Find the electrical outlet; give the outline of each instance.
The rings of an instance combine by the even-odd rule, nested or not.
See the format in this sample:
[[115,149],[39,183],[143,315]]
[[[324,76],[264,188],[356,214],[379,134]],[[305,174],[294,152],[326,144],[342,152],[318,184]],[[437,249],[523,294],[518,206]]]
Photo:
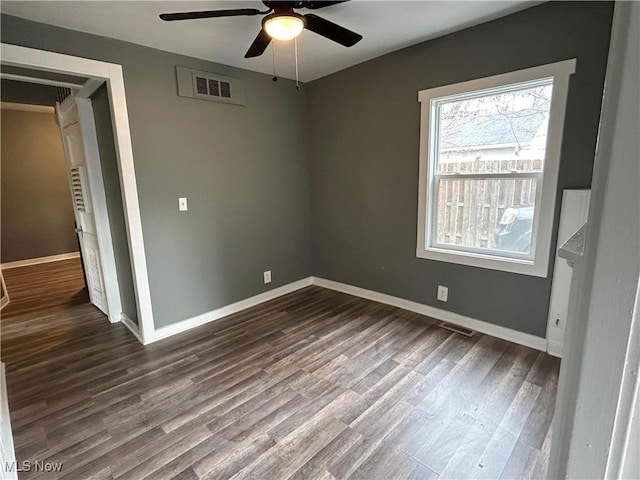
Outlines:
[[552,317],[552,325],[555,327],[563,330],[565,327],[565,314],[563,314],[559,312],[555,312]]
[[444,302],[448,302],[448,287],[440,285],[439,284],[437,291],[437,300]]
[[271,278],[271,272],[270,270],[268,271],[263,272],[264,283],[266,284],[271,283],[272,279]]
[[177,200],[179,200],[179,211],[186,211],[188,210],[187,199],[186,197],[181,197]]

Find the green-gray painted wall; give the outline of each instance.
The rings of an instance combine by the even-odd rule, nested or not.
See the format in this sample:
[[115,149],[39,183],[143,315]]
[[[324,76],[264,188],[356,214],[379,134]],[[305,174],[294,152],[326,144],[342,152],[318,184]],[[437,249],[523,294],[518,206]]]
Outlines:
[[103,85],[92,97],[92,105],[95,121],[96,132],[109,221],[122,307],[122,312],[137,325],[137,308],[128,240],[127,236],[119,174],[107,88]]
[[[401,50],[312,82],[308,87],[311,129],[314,133],[311,146],[311,202],[314,275],[427,304],[491,323],[539,336],[545,337],[551,278],[539,278],[416,258],[417,212],[419,150],[419,106],[416,95],[421,90],[577,57],[577,70],[571,79],[563,142],[558,189],[590,187],[607,56],[613,4],[596,2],[550,2],[512,15]],[[436,300],[437,284],[449,286],[449,300],[446,304]],[[560,201],[557,202],[553,244],[555,248]]]
[[[169,325],[311,275],[307,130],[304,104],[292,81],[281,80],[274,84],[268,76],[124,42],[2,15],[1,34],[3,42],[117,63],[123,67],[154,319],[156,327]],[[246,106],[231,105],[177,96],[175,65],[179,65],[242,79],[245,85]],[[178,197],[188,197],[189,212],[178,212]],[[273,283],[263,285],[262,271],[272,269]]]
[[4,263],[79,251],[74,226],[74,215],[62,143],[54,113],[45,113],[2,109],[1,114],[1,241],[1,260]]
[[2,79],[0,82],[0,97],[3,102],[43,105],[50,106],[54,106],[57,100],[56,87],[45,85],[12,80]]

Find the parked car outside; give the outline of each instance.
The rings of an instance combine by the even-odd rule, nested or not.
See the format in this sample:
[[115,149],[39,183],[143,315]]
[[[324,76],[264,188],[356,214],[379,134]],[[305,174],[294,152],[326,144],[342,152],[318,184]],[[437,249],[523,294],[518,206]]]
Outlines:
[[535,206],[514,206],[506,208],[495,230],[491,245],[494,249],[525,253],[530,253],[531,249],[532,230]]

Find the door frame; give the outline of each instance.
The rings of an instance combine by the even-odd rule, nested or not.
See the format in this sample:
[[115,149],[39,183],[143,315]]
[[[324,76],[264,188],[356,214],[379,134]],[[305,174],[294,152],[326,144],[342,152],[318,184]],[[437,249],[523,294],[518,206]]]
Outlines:
[[[153,340],[154,325],[149,283],[135,170],[122,67],[121,65],[19,46],[10,44],[1,43],[2,64],[84,77],[89,79],[83,86],[77,96],[87,100],[104,81],[107,87],[114,133],[115,147],[122,192],[126,229],[130,251],[138,318],[138,328],[126,318],[120,319],[144,345]],[[102,223],[101,228],[109,228]],[[88,134],[83,130],[83,136]]]

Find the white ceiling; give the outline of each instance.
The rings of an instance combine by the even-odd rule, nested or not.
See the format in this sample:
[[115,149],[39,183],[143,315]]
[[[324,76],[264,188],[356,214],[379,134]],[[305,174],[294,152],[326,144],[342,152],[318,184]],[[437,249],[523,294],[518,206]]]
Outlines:
[[[2,1],[1,8],[3,13],[81,31],[118,39],[167,51],[200,58],[271,75],[273,68],[271,48],[258,58],[245,59],[244,54],[260,29],[261,16],[216,18],[165,23],[158,18],[159,13],[234,8],[257,8],[265,10],[261,2],[250,1]],[[306,30],[300,37],[298,43],[301,82],[310,81],[376,57],[414,44],[521,10],[542,2],[520,0],[478,1],[376,1],[354,0],[347,3],[327,7],[314,13],[363,35],[363,40],[351,48],[346,48]],[[275,50],[277,76],[294,78],[293,45],[289,43],[277,43]]]

